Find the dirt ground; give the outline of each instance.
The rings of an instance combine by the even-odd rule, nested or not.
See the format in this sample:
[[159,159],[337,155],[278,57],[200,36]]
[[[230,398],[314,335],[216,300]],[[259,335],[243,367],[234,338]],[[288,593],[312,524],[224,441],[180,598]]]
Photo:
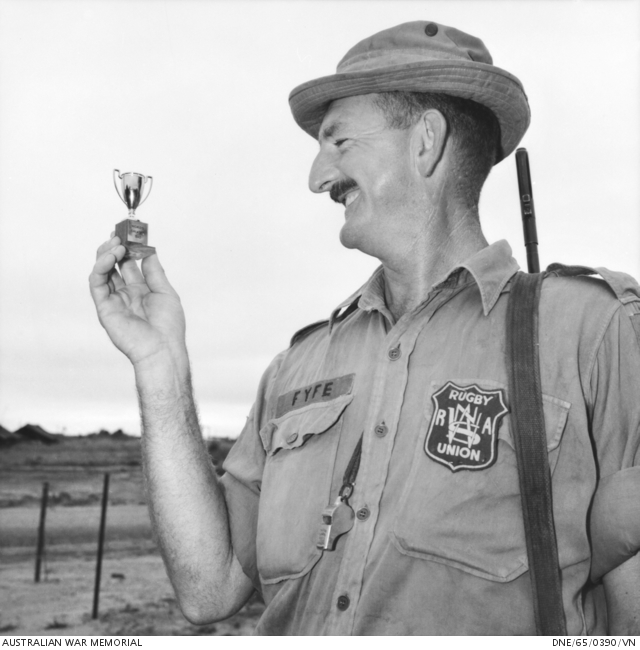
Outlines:
[[[103,439],[74,439],[49,447],[30,443],[0,450],[0,636],[53,635],[247,635],[252,633],[264,606],[255,599],[235,616],[223,622],[202,626],[191,625],[181,614],[152,535],[142,487],[143,483],[139,463],[139,442],[135,441]],[[99,603],[99,617],[92,619],[102,481],[105,470],[110,472],[111,482]],[[43,481],[48,481],[50,498],[46,516],[46,551],[39,584],[34,581],[36,540],[40,510],[39,501]]]
[[34,560],[3,561],[0,570],[0,635],[125,635],[130,636],[153,635],[248,635],[252,633],[263,606],[257,602],[250,603],[240,613],[225,621],[211,625],[197,626],[190,624],[181,614],[160,558],[156,553],[135,555],[130,551],[112,553],[103,560],[98,619],[92,620],[93,598],[96,558],[71,556],[47,561],[40,583],[34,583]]

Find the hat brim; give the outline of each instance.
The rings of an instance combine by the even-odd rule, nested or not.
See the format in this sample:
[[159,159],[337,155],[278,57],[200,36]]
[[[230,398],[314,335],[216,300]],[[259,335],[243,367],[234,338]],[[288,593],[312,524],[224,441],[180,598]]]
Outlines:
[[530,123],[530,111],[526,95],[519,80],[511,74],[492,65],[469,61],[433,61],[407,64],[359,72],[344,72],[316,79],[296,87],[290,94],[289,101],[294,118],[299,126],[317,140],[320,126],[330,102],[334,100],[351,96],[393,91],[442,93],[473,100],[491,109],[496,116],[501,128],[502,155],[497,162],[510,154],[520,142]]

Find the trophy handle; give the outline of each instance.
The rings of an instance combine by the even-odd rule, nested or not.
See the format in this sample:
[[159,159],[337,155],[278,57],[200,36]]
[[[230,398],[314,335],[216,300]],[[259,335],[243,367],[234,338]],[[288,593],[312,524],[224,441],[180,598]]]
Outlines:
[[[147,175],[146,180],[150,181],[148,188],[144,197],[141,201],[140,200],[139,206],[146,201],[151,191],[153,183],[153,178],[152,176],[148,176]],[[146,183],[145,181],[145,185],[146,187]]]
[[113,175],[114,185],[117,192],[119,196],[126,206],[126,202],[119,188],[116,180],[116,176],[121,179],[120,171],[118,169],[114,169],[113,171]]

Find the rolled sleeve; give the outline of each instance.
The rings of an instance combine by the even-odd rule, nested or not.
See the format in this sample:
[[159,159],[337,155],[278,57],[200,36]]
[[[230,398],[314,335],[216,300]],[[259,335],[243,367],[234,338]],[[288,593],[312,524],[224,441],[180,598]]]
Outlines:
[[640,346],[629,314],[621,307],[613,316],[604,334],[595,359],[591,377],[592,429],[600,479],[593,503],[590,520],[593,553],[592,578],[596,579],[623,563],[640,550]]
[[591,417],[593,437],[601,479],[623,469],[640,464],[640,347],[629,316],[621,306],[614,314],[604,334],[595,357],[591,378]]

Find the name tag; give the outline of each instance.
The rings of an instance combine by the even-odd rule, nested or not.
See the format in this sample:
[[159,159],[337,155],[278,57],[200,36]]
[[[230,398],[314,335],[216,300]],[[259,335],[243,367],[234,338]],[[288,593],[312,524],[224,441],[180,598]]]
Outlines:
[[276,419],[289,412],[309,405],[310,404],[329,401],[343,395],[350,394],[353,386],[355,374],[350,374],[340,377],[331,379],[321,380],[310,385],[295,389],[278,397],[276,412]]

